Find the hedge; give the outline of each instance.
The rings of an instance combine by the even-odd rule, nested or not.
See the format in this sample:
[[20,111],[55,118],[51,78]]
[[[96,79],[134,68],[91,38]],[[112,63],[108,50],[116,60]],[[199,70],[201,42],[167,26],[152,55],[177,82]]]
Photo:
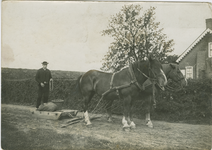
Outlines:
[[192,79],[188,80],[188,86],[183,89],[185,90],[177,90],[169,92],[170,91],[161,92],[160,94],[160,98],[158,99],[158,103],[156,111],[157,113],[157,117],[159,117],[165,115],[170,118],[168,118],[168,120],[177,121],[194,121],[199,123],[204,122],[210,123],[212,110],[211,108],[212,104],[212,96],[211,98],[212,86],[211,79],[201,79],[197,80]]
[[[183,90],[170,91],[160,92],[156,97],[157,103],[157,107],[152,112],[151,117],[152,119],[178,122],[179,121],[195,121],[195,123],[210,123],[211,113],[211,102],[212,100],[211,95],[212,87],[211,80],[206,79],[204,80],[188,80],[188,86]],[[34,79],[22,80],[6,80],[2,79],[2,103],[7,104],[13,104],[28,105],[35,106],[37,98],[37,94],[38,88],[36,81]],[[50,94],[49,100],[60,99],[65,100],[64,104],[64,108],[69,109],[82,110],[82,106],[83,102],[79,92],[78,92],[77,88],[76,80],[62,79],[54,79],[54,90]],[[145,109],[144,102],[140,100],[135,102],[133,109],[134,117],[139,118],[145,118]],[[118,114],[122,114],[122,104],[120,100],[115,100],[112,109],[114,113]],[[89,111],[93,111],[97,104],[100,97],[95,96],[91,102],[89,106]],[[104,113],[105,109],[104,108],[106,103],[103,99],[95,110],[99,113]]]

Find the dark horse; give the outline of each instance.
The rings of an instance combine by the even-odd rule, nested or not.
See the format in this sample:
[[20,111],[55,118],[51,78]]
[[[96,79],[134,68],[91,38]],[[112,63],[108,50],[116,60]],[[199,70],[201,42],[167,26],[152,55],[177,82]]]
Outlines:
[[[159,86],[163,89],[167,82],[166,77],[162,69],[162,65],[157,60],[150,57],[148,61],[136,62],[116,73],[107,73],[94,70],[90,70],[83,75],[78,78],[79,88],[84,100],[84,104],[83,108],[86,125],[91,124],[87,110],[88,109],[88,105],[94,94],[96,94],[107,100],[108,104],[111,105],[115,99],[123,99],[123,117],[122,122],[124,126],[122,127],[135,127],[134,123],[131,116],[132,115],[131,110],[132,105],[134,100],[141,99],[141,92],[143,83],[149,78],[151,80],[157,82]],[[107,111],[110,112],[109,107],[106,107]]]
[[[141,91],[141,95],[140,100],[144,101],[146,113],[146,125],[151,128],[153,128],[153,125],[151,120],[150,119],[150,111],[152,107],[154,102],[153,97],[153,87],[151,81],[147,79],[144,83],[145,89]],[[179,68],[179,65],[175,63],[171,63],[167,64],[162,64],[163,70],[168,80],[170,79],[176,83],[182,88],[187,85],[187,81],[184,77],[182,73]],[[108,114],[109,116],[108,121],[112,121],[111,109],[110,111],[110,108]],[[155,92],[157,95],[159,88],[159,87],[155,86]],[[107,107],[111,107],[111,103],[110,105]]]
[[[163,68],[163,70],[167,78],[167,80],[171,79],[174,82],[178,84],[178,86],[182,88],[187,85],[187,81],[184,77],[182,73],[179,68],[179,65],[174,63],[169,63],[171,64],[162,64]],[[153,99],[152,94],[147,94],[142,98],[145,99],[147,101],[146,110],[146,125],[151,128],[153,128],[153,126],[152,122],[150,118],[150,112],[152,105],[152,103]],[[150,87],[147,87],[147,91],[149,88],[152,89],[152,86],[148,86]],[[156,92],[157,94],[158,90],[156,87]],[[176,88],[175,90],[177,90]]]

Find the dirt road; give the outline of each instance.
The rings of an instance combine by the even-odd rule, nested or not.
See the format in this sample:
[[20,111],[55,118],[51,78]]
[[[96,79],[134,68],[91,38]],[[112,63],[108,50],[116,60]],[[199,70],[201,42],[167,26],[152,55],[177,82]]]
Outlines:
[[2,124],[1,145],[3,149],[11,150],[18,149],[22,150],[25,149],[56,149],[60,150],[65,149],[164,149],[207,149],[207,150],[211,149],[212,130],[210,125],[195,125],[189,124],[171,123],[159,121],[153,121],[154,127],[153,129],[146,127],[144,120],[135,120],[137,128],[128,132],[122,130],[121,120],[121,116],[115,116],[113,123],[108,123],[105,117],[92,121],[92,127],[86,127],[83,122],[72,125],[65,128],[61,128],[61,124],[63,124],[65,120],[49,120],[36,118],[27,111],[31,107],[23,106],[6,105],[2,104]]

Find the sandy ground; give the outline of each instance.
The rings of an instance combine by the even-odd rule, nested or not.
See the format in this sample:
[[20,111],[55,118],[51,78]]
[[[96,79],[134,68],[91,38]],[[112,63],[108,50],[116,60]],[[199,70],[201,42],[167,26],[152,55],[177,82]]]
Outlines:
[[2,122],[1,145],[3,149],[14,149],[14,145],[18,149],[94,149],[164,149],[194,149],[209,150],[211,149],[212,133],[212,128],[208,125],[197,125],[177,123],[171,123],[153,120],[154,128],[152,129],[145,126],[145,121],[136,119],[134,121],[136,125],[136,129],[132,130],[129,132],[123,131],[121,121],[121,116],[114,116],[112,123],[107,122],[106,117],[104,116],[98,119],[92,121],[92,126],[86,127],[83,122],[71,125],[61,129],[61,126],[67,119],[57,120],[50,120],[38,118],[29,113],[30,106],[19,106],[2,104],[1,108],[2,110]]

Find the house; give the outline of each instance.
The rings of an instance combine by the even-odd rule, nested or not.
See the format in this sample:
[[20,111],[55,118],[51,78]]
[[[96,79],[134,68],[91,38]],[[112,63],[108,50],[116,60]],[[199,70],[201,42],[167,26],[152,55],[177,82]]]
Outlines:
[[198,79],[199,78],[212,78],[212,18],[208,18],[210,19],[206,19],[206,28],[204,32],[184,51],[179,57],[176,61],[180,64],[179,65],[180,69],[186,78]]

